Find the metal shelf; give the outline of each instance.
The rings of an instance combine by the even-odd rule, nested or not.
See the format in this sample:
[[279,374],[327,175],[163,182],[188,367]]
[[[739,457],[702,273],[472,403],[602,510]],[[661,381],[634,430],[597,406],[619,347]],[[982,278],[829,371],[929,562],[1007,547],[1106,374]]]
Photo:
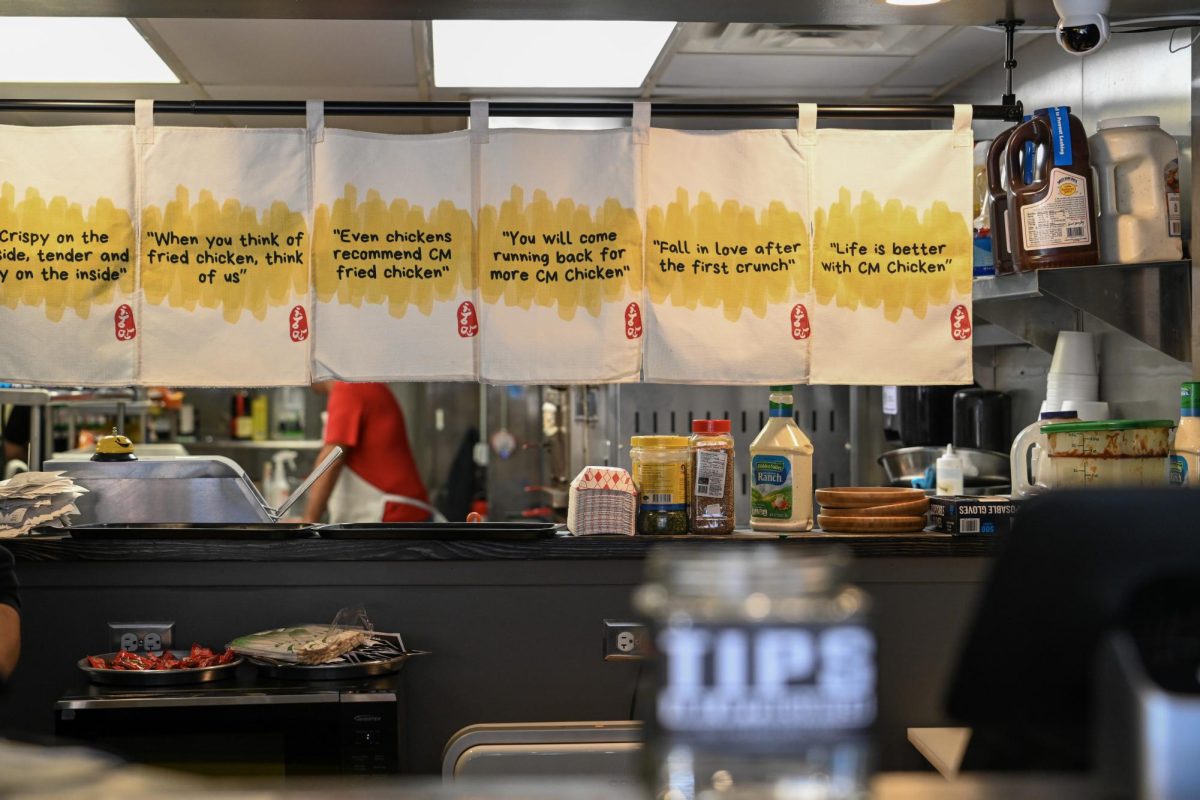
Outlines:
[[1093,317],[1182,362],[1191,361],[1191,260],[1128,265],[1103,265],[1039,270],[974,281],[973,306],[977,316],[1012,333],[1021,340],[1048,352],[1053,352],[1058,331],[1081,329],[1081,313]]

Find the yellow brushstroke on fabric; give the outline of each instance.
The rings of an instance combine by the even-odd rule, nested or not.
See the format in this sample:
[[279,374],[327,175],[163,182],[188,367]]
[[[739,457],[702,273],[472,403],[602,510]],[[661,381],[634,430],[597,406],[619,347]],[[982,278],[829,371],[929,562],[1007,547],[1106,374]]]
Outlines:
[[[36,188],[27,188],[22,199],[17,202],[15,186],[5,181],[0,187],[0,230],[10,231],[0,249],[8,253],[0,268],[8,272],[0,288],[0,305],[13,309],[20,305],[42,307],[48,320],[58,323],[69,308],[81,319],[88,319],[93,305],[108,306],[116,299],[132,296],[136,284],[132,258],[134,234],[130,212],[116,207],[110,198],[100,198],[85,211],[81,205],[59,195],[45,200]],[[79,260],[44,262],[38,259],[39,250],[49,253],[86,252]],[[120,276],[112,280],[94,280],[80,277],[78,270],[98,270],[111,269]],[[32,233],[48,235],[47,243],[12,241],[14,233]],[[66,280],[43,280],[41,271],[49,266],[68,276]],[[107,241],[84,242],[85,230],[107,237]],[[17,269],[33,271],[34,278],[16,279]],[[17,261],[10,257],[12,251],[25,253],[26,261]],[[72,241],[59,243],[60,237],[69,237]],[[102,260],[101,253],[110,253],[109,260]]]
[[[599,316],[604,304],[638,296],[642,286],[642,234],[636,211],[610,197],[594,210],[565,197],[554,202],[543,190],[533,190],[530,203],[525,203],[525,189],[513,185],[508,199],[496,207],[490,204],[482,207],[479,214],[479,282],[482,301],[529,309],[533,305],[555,308],[562,320],[572,320],[579,308],[594,317]],[[573,268],[614,270],[620,274],[600,279],[566,280]],[[506,262],[495,257],[497,252],[520,252],[543,257],[549,262],[545,266],[537,262]],[[586,263],[556,263],[556,252],[579,253],[590,248],[592,260]],[[514,245],[502,231],[514,231],[536,238],[532,244]],[[574,245],[560,246],[545,240],[563,231],[569,231]],[[614,240],[584,245],[581,237],[609,233],[616,233]],[[492,272],[527,271],[531,280],[501,279]],[[555,282],[535,280],[539,269],[560,276]],[[611,260],[600,257],[604,247],[610,252],[625,251]]]
[[[923,212],[894,198],[880,203],[871,192],[863,192],[858,203],[854,204],[849,190],[844,187],[839,190],[839,199],[826,210],[818,208],[814,222],[813,288],[817,303],[855,309],[860,305],[870,308],[882,307],[885,319],[895,322],[906,308],[923,320],[930,305],[945,305],[955,295],[970,296],[972,280],[971,241],[970,225],[961,213],[951,212],[946,202],[936,201]],[[947,266],[944,271],[924,273],[916,272],[889,272],[889,262],[917,263],[922,260]],[[940,255],[895,254],[894,245],[945,245]],[[848,256],[835,252],[835,244],[860,243],[870,248],[868,254]],[[844,261],[850,262],[851,271],[842,274],[823,268],[822,263]],[[879,274],[861,274],[858,267],[860,261],[880,264]],[[876,244],[884,244],[886,253],[878,254],[874,248]]]
[[[187,188],[181,185],[177,187],[175,199],[162,208],[151,204],[142,210],[142,284],[145,300],[157,306],[165,302],[171,307],[193,310],[197,307],[222,310],[225,321],[236,324],[244,310],[263,321],[269,307],[291,306],[308,293],[308,232],[303,213],[278,200],[261,213],[231,198],[219,203],[210,190],[201,190],[194,205]],[[257,263],[239,266],[218,263],[198,264],[198,255],[209,250],[205,236],[230,237],[232,245],[211,247],[212,252],[252,256]],[[199,237],[199,245],[161,244],[152,239],[151,232]],[[257,243],[242,247],[238,239],[244,234],[264,237],[277,233],[278,245]],[[299,252],[300,263],[267,264],[268,252],[291,256]],[[187,251],[190,264],[172,264],[164,259],[154,259],[153,253],[181,254]],[[213,282],[200,282],[199,276],[217,270]],[[239,273],[239,282],[227,282],[225,274]]]
[[[347,183],[342,196],[331,205],[321,204],[314,212],[314,250],[315,288],[318,301],[354,306],[387,304],[390,316],[402,319],[411,305],[426,317],[432,314],[434,303],[454,299],[461,289],[472,290],[475,284],[472,258],[473,230],[470,212],[444,200],[428,210],[399,198],[386,203],[377,190],[368,190],[363,201],[358,203],[359,189]],[[413,268],[438,272],[436,277],[386,277],[388,267]],[[375,266],[376,277],[338,276],[339,265],[365,269]],[[338,251],[382,251],[381,257],[349,259],[338,255]],[[421,231],[440,241],[422,243],[406,241],[407,237]],[[343,229],[359,236],[346,241],[334,233]],[[388,242],[389,234],[403,234],[391,237],[399,241]],[[443,257],[434,258],[438,250]]]
[[[745,309],[761,319],[767,315],[768,306],[810,291],[810,245],[807,225],[799,212],[788,209],[782,201],[771,201],[761,211],[730,199],[718,204],[709,193],[699,192],[693,205],[686,189],[677,188],[675,202],[647,209],[647,247],[646,280],[652,302],[694,309],[698,306],[722,309],[726,320],[737,321]],[[674,254],[660,251],[653,242],[673,243],[686,242],[690,254]],[[724,262],[730,274],[707,273],[693,265],[700,262]],[[747,254],[718,255],[713,248],[718,244],[731,247],[745,246]],[[684,265],[684,271],[664,270],[662,262],[665,258]],[[781,243],[794,251],[786,253],[776,252]],[[765,265],[786,266],[773,272]],[[701,247],[709,247],[709,254],[701,253]]]

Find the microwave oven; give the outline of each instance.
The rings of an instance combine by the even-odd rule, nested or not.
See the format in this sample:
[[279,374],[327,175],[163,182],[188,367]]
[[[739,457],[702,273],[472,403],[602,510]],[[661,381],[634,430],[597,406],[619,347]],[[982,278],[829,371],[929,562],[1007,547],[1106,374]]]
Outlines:
[[243,678],[194,686],[138,688],[93,685],[66,693],[55,704],[55,736],[103,750],[132,762],[215,776],[282,776],[348,774],[396,774],[405,768],[401,692],[397,675],[366,680],[304,683],[266,682]]

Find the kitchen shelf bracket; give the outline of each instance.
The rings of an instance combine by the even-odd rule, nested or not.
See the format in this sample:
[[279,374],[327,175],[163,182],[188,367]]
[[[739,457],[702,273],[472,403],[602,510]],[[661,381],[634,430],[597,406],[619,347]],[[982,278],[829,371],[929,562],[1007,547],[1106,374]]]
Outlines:
[[1086,314],[1181,362],[1191,361],[1191,261],[1182,260],[1131,265],[1105,265],[1037,270],[975,281],[973,293],[975,314],[979,317],[1012,333],[1022,341],[1048,352],[1053,352],[1058,331],[1080,329]]

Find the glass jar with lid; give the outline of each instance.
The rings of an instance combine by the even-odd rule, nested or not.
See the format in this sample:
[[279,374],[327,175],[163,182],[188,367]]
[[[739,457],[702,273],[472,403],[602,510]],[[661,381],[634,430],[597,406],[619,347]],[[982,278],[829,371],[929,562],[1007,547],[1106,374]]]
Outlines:
[[692,422],[692,435],[689,440],[692,493],[691,532],[699,534],[728,534],[733,532],[735,525],[734,470],[734,442],[731,432],[731,422],[727,419],[697,419]]
[[656,697],[649,725],[650,782],[656,798],[816,798],[842,800],[866,798],[872,757],[871,732],[876,715],[875,639],[869,623],[870,597],[845,579],[850,557],[846,550],[758,544],[751,547],[658,550],[648,558],[646,583],[635,594],[635,605],[649,620],[658,661],[654,662]]
[[638,490],[639,504],[636,530],[640,534],[686,534],[688,530],[689,442],[686,436],[633,436],[631,440],[630,456],[631,462],[631,476]]

